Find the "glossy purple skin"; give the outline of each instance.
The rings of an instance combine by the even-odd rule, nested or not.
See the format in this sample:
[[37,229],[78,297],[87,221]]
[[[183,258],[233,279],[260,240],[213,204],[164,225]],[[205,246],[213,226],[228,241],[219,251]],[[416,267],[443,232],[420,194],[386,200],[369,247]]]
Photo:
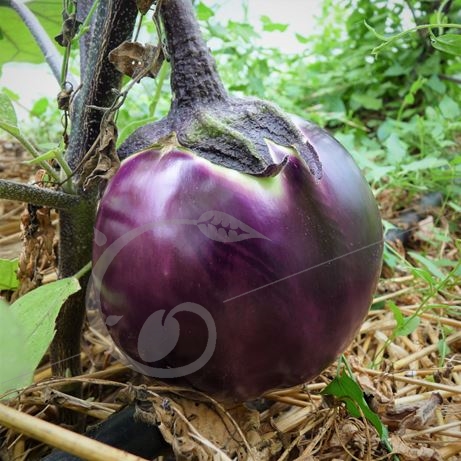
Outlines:
[[[277,153],[290,153],[289,161],[277,177],[266,179],[236,173],[184,152],[175,150],[163,155],[155,151],[145,151],[126,160],[110,183],[101,202],[95,227],[108,238],[105,246],[94,245],[94,264],[109,245],[131,229],[152,222],[163,222],[126,245],[110,265],[102,280],[102,311],[104,316],[113,315],[124,317],[108,330],[118,346],[129,356],[142,363],[137,348],[139,332],[147,318],[155,311],[165,309],[167,313],[180,303],[191,302],[204,306],[212,315],[217,329],[216,350],[204,367],[185,378],[190,385],[219,397],[240,400],[254,398],[271,389],[296,385],[314,378],[343,352],[356,334],[368,310],[380,271],[382,256],[382,226],[376,203],[368,185],[353,160],[340,144],[318,126],[295,120],[319,155],[323,168],[323,178],[318,182],[313,178],[300,158],[290,150],[276,147]],[[160,367],[178,367],[194,362],[204,351],[208,336],[206,325],[196,314],[180,313],[175,316],[180,326],[180,336],[175,348],[163,359],[148,365]],[[266,237],[225,243],[210,239],[197,226],[177,223],[181,220],[197,220],[204,212],[217,210],[231,215]]]

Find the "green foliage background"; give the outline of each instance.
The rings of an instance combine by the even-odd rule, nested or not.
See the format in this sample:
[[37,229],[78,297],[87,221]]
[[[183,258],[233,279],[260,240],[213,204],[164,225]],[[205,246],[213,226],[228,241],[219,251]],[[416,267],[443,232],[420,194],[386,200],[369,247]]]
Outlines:
[[[461,0],[446,1],[384,0],[323,0],[321,13],[308,36],[296,35],[303,51],[291,55],[265,46],[253,24],[243,21],[230,20],[225,23],[216,20],[221,1],[196,2],[198,15],[226,86],[232,93],[262,97],[278,103],[283,109],[314,121],[334,132],[335,136],[350,150],[376,190],[391,186],[405,187],[412,191],[445,189],[451,197],[460,192],[460,184],[453,179],[460,176],[459,136],[460,130],[461,41],[455,41],[452,54],[441,51],[433,46],[427,29],[406,35],[375,55],[371,52],[382,42],[366,23],[379,34],[392,36],[405,30],[404,18],[412,17],[410,26],[441,22],[459,24],[461,19]],[[132,93],[119,113],[118,124],[122,139],[142,123],[160,118],[168,111],[170,94],[167,78],[160,81],[143,81]],[[40,54],[17,16],[0,4],[0,12],[9,21],[2,21],[0,28],[0,66],[11,58],[39,62]],[[61,129],[60,116],[52,99],[40,98],[31,109],[31,122],[25,129],[40,143],[55,143]],[[43,2],[35,0],[27,4],[37,13],[52,37],[59,31],[59,1],[50,0],[49,15],[43,17]],[[288,27],[262,15],[260,29],[281,35]],[[146,15],[144,37],[155,37],[154,27]],[[432,31],[436,37],[449,32],[458,34],[460,29],[442,29],[435,26]],[[75,49],[71,68],[78,73],[78,53]],[[12,55],[12,28],[17,31],[14,47],[19,51]],[[444,6],[450,6],[448,14],[442,14]],[[245,9],[246,3],[234,1]]]

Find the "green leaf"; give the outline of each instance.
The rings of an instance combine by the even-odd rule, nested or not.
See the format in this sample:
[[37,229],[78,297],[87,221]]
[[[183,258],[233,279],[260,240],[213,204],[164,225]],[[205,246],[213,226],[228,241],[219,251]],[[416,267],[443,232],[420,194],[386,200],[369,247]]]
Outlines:
[[391,134],[384,143],[387,149],[387,157],[389,161],[393,164],[401,162],[404,158],[406,156],[408,145],[399,138],[397,134],[391,132]]
[[404,321],[401,326],[394,331],[395,336],[407,336],[414,332],[419,326],[420,324],[420,317],[416,316],[412,316],[414,317],[405,317]]
[[295,36],[298,42],[302,44],[306,44],[313,40],[312,39],[312,38],[304,36],[298,33],[296,33]]
[[[5,5],[5,2],[0,2],[0,72],[2,67],[5,63],[14,62],[18,62],[39,63],[44,62],[44,57],[31,34],[21,19],[11,7]],[[52,38],[60,32],[62,24],[62,1],[58,0],[33,0],[27,2],[27,6],[35,15],[49,35]],[[23,78],[27,78],[24,74]]]
[[[2,340],[0,344],[0,355],[2,361],[6,357],[11,366],[1,371],[0,394],[10,389],[14,389],[30,382],[32,375],[52,341],[55,329],[55,321],[62,305],[69,296],[81,289],[78,280],[73,277],[69,277],[40,287],[26,294],[8,307],[2,306],[0,325],[0,336]],[[10,333],[12,330],[20,339],[19,345]],[[13,350],[11,344],[14,344],[17,349]],[[12,356],[17,361],[13,364]],[[9,339],[5,341],[5,335]]]
[[49,105],[49,98],[43,97],[42,97],[35,102],[30,112],[33,116],[39,117],[45,113]]
[[403,336],[407,336],[417,329],[420,323],[420,318],[416,316],[405,317],[395,303],[391,302],[388,305],[391,310],[393,314],[397,324],[393,334],[396,337]]
[[441,359],[441,367],[445,361],[445,359],[447,356],[451,351],[449,347],[444,338],[443,338],[438,341],[437,346],[438,352]]
[[199,20],[207,21],[208,20],[215,15],[214,11],[202,2],[200,2],[197,6],[197,16]]
[[444,117],[450,119],[454,119],[460,116],[461,111],[459,106],[453,99],[446,95],[445,95],[440,102],[439,107]]
[[124,125],[119,134],[117,138],[117,147],[119,147],[127,137],[131,134],[138,128],[155,121],[155,117],[150,117],[148,118],[144,118],[139,120],[135,120],[130,123]]
[[448,165],[448,160],[444,159],[432,157],[425,157],[425,158],[411,162],[402,166],[402,171],[409,172],[425,170],[443,167]]
[[445,275],[435,263],[419,253],[413,251],[409,251],[408,253],[412,258],[416,260],[420,263],[428,270],[429,270],[432,275],[441,280],[445,279]]
[[434,73],[428,81],[427,80],[427,85],[432,89],[437,92],[437,93],[442,94],[446,91],[446,87],[445,83],[441,81],[439,77],[435,74]]
[[388,305],[392,312],[394,316],[394,318],[397,324],[397,327],[399,327],[403,324],[404,320],[404,317],[400,310],[394,302],[389,302]]
[[3,87],[1,91],[9,97],[11,101],[12,101],[16,102],[20,100],[20,95],[17,93],[6,87]]
[[371,110],[377,110],[381,109],[383,104],[381,99],[375,97],[367,94],[354,93],[351,98],[354,102],[358,103],[358,104],[366,109]]
[[44,161],[52,160],[52,159],[56,158],[59,153],[63,153],[65,149],[63,144],[59,146],[54,148],[24,163],[33,164],[39,164]]
[[17,277],[18,259],[11,260],[5,259],[0,259],[0,290],[15,290],[18,286],[19,283]]
[[17,120],[15,111],[11,101],[6,94],[0,92],[0,129],[4,130],[13,136],[16,137],[20,135],[20,131],[17,125]]
[[381,421],[377,414],[370,409],[365,399],[361,388],[355,381],[344,373],[335,378],[321,393],[325,395],[331,395],[344,402],[349,413],[351,416],[359,418],[363,415],[376,429],[381,439],[388,442],[388,431],[386,426]]
[[3,91],[0,95],[0,127],[4,128],[2,125],[11,127],[12,128],[17,128],[17,118],[15,110],[12,103],[10,99]]
[[6,303],[0,300],[0,335],[2,339],[0,343],[0,353],[1,357],[0,364],[0,400],[2,394],[10,390],[18,389],[31,383],[34,369],[30,368],[27,351],[25,346],[27,338],[25,333],[19,321]]
[[263,30],[266,31],[270,32],[275,31],[283,32],[288,28],[288,24],[276,23],[271,20],[268,16],[264,15],[260,18],[263,25]]
[[383,75],[386,76],[393,77],[398,76],[405,75],[408,73],[409,69],[405,67],[402,66],[401,63],[397,62],[391,66],[387,68]]
[[433,47],[443,52],[454,55],[461,56],[461,35],[459,34],[448,33],[438,36],[431,34],[431,43]]

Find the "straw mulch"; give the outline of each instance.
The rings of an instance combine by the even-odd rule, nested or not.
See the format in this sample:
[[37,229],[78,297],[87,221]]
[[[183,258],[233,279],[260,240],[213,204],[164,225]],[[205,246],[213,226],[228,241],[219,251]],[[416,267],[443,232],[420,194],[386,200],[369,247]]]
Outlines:
[[[46,356],[35,376],[35,382],[7,404],[21,412],[55,423],[58,408],[66,408],[86,415],[89,424],[103,420],[129,402],[148,403],[149,410],[140,410],[139,417],[158,425],[164,438],[172,445],[174,455],[158,459],[239,460],[365,460],[396,459],[414,461],[461,460],[461,323],[459,278],[441,287],[434,286],[401,264],[396,268],[385,267],[372,308],[359,333],[345,355],[369,405],[388,428],[393,454],[386,452],[374,427],[364,418],[351,418],[342,402],[320,394],[336,375],[337,368],[335,363],[314,381],[291,389],[272,392],[251,405],[228,405],[198,392],[147,380],[117,361],[112,343],[96,326],[96,321],[92,317],[85,330],[82,355],[85,373],[82,377],[53,379]],[[414,251],[424,251],[429,258],[434,250],[427,242],[435,234],[447,237],[432,256],[452,261],[460,258],[454,242],[461,230],[453,225],[454,217],[441,214],[441,207],[430,209],[412,231],[410,244]],[[0,258],[17,257],[22,248],[20,224],[24,206],[0,200]],[[13,431],[0,428],[0,460],[36,460],[50,451],[49,446]],[[18,163],[23,154],[15,144],[1,143],[0,148],[0,177],[26,181],[34,174],[31,168]],[[390,191],[378,197],[384,218],[398,221],[401,206],[411,207],[404,192]],[[418,312],[421,320],[417,329],[407,336],[392,337],[397,322],[387,305],[394,302],[406,317]],[[66,385],[75,381],[83,382],[83,400],[66,394]],[[51,264],[44,264],[35,283],[43,283],[56,277]],[[61,435],[58,431],[47,438],[45,433],[41,439],[55,445]],[[406,257],[408,250],[397,241],[394,248]],[[101,461],[109,458],[108,452],[97,453]]]

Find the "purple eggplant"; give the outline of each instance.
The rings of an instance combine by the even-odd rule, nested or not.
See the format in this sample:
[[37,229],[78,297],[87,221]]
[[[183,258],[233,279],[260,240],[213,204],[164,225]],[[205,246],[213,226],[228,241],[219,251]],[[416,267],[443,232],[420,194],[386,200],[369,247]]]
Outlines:
[[[187,24],[179,30],[198,35],[189,0],[165,0],[161,12],[171,53],[173,99],[171,113],[161,122],[141,128],[122,146],[120,153],[125,159],[101,199],[96,222],[93,276],[103,315],[112,339],[141,373],[162,379],[172,378],[219,397],[243,400],[254,398],[271,389],[301,384],[315,377],[347,348],[367,313],[380,274],[383,246],[382,227],[379,212],[370,188],[349,153],[326,131],[297,117],[290,117],[263,101],[228,98],[219,84],[197,92],[196,83],[180,81],[184,72],[174,21],[181,20]],[[202,43],[200,50],[209,61],[208,49]],[[206,99],[214,90],[216,99]],[[191,107],[190,98],[198,103]]]

